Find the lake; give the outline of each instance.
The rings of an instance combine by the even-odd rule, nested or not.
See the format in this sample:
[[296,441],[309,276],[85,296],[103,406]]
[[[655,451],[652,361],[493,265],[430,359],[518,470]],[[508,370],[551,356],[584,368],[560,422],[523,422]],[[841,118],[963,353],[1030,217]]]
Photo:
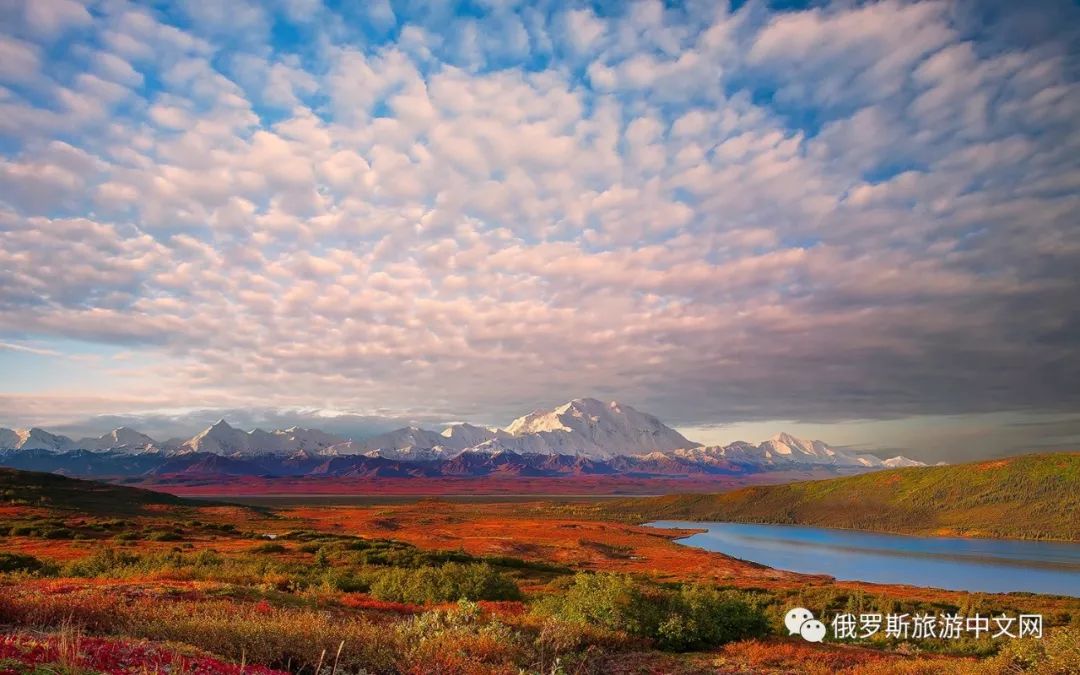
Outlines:
[[831,575],[837,579],[900,584],[979,592],[1004,592],[1023,591],[1080,597],[1080,544],[1053,542],[893,535],[813,527],[710,522],[658,521],[648,524],[653,527],[699,529],[708,531],[678,540],[679,543],[794,572]]

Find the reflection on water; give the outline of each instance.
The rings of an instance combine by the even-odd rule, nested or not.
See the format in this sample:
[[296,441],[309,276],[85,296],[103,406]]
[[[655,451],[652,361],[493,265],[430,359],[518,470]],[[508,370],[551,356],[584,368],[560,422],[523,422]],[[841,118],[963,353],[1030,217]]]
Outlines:
[[880,583],[898,583],[958,590],[993,592],[1022,591],[1080,596],[1080,544],[1052,542],[903,536],[799,526],[707,522],[657,521],[651,526],[709,530],[681,539],[680,543],[795,572],[829,575],[842,580],[856,580]]

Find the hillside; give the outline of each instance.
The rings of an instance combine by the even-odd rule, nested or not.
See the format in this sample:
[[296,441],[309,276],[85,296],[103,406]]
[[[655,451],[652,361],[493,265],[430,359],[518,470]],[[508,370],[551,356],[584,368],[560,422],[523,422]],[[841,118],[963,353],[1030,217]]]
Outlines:
[[1080,541],[1080,452],[1021,456],[961,465],[895,469],[847,477],[779,485],[746,488],[720,494],[677,495],[625,501],[608,507],[643,520],[669,519],[794,524],[912,534],[923,534],[1045,539]]
[[159,505],[176,506],[201,504],[171,495],[137,488],[116,486],[94,481],[75,479],[49,473],[31,472],[5,468],[0,468],[0,498],[1,502],[62,509],[71,509],[90,514],[118,514],[137,513],[145,507]]

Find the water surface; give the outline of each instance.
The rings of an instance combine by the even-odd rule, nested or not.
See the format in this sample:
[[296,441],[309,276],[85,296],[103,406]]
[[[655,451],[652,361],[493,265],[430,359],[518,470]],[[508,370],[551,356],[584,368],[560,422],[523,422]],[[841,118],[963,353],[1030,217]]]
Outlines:
[[780,569],[809,574],[826,574],[842,580],[905,584],[946,589],[987,592],[1027,591],[1080,597],[1080,544],[1055,542],[893,535],[815,527],[711,522],[656,521],[649,526],[708,530],[677,541],[682,544],[717,552]]

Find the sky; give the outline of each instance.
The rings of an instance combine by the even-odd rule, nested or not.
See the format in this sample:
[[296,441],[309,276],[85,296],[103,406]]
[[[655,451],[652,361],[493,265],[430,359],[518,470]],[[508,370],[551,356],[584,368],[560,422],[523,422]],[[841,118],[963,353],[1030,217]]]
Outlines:
[[303,423],[361,434],[406,421],[498,423],[581,396],[615,399],[648,411],[699,441],[761,440],[782,429],[855,448],[952,461],[1031,450],[1080,448],[1080,5],[1070,0],[917,2],[420,2],[289,0],[255,3],[0,0],[0,425],[100,433],[120,421],[162,436],[189,432],[225,413],[240,423]]

